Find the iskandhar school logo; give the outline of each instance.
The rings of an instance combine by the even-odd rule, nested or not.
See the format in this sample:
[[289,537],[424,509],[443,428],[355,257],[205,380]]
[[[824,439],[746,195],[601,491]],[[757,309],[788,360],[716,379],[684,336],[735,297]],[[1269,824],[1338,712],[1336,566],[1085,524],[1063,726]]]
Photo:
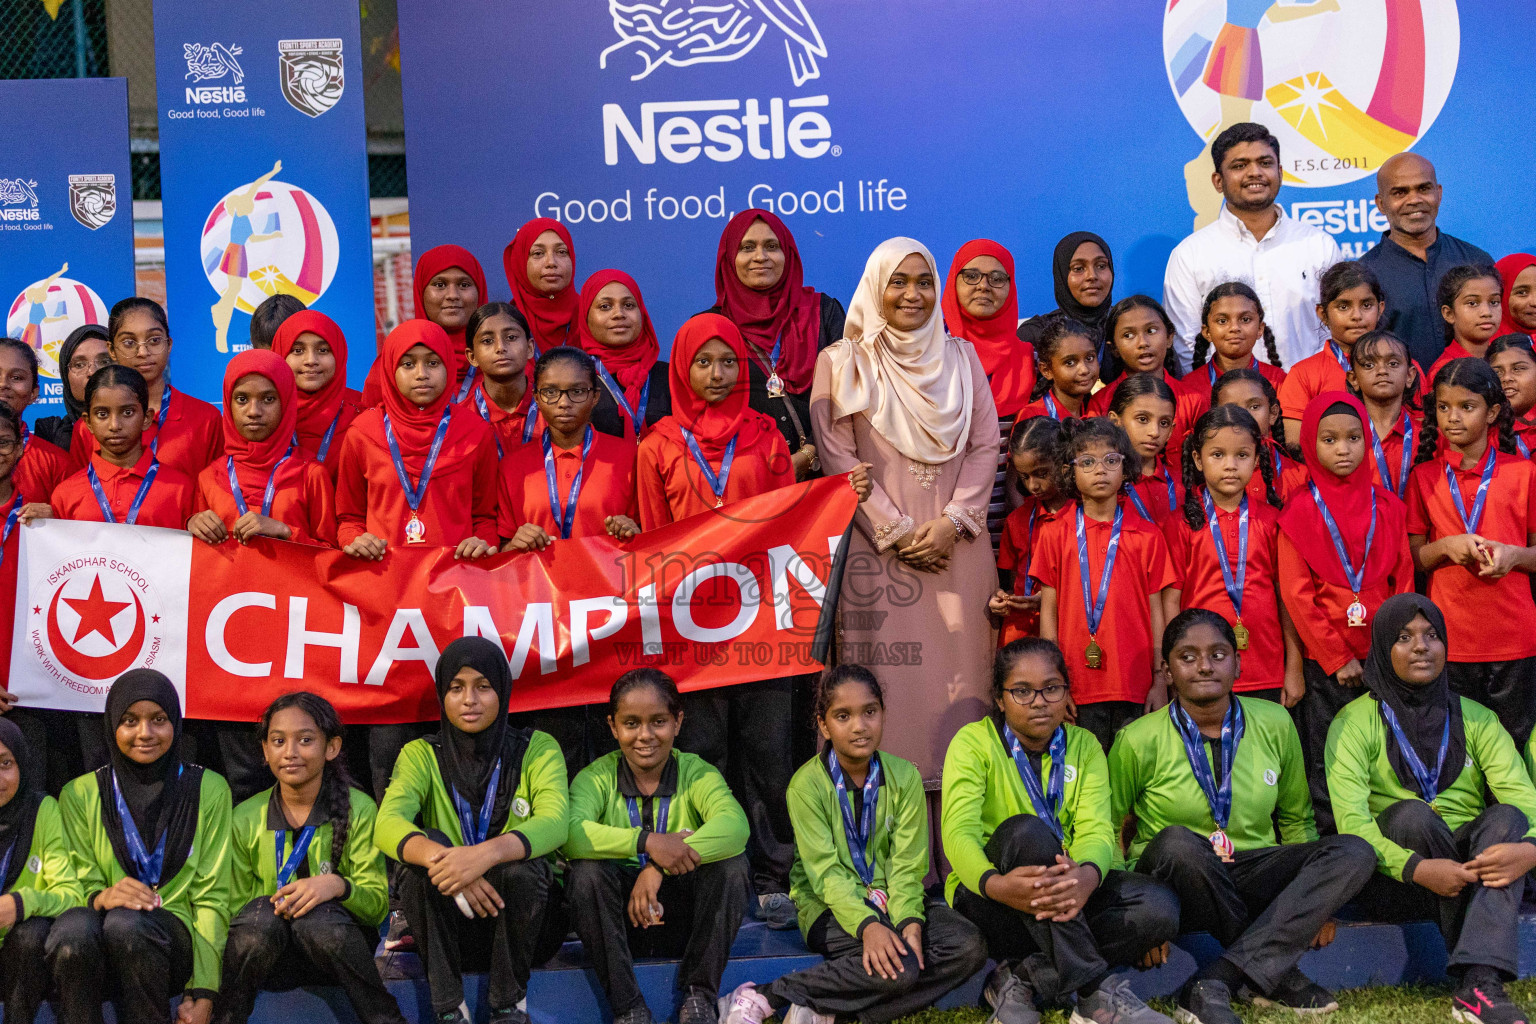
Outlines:
[[[1455,76],[1459,54],[1459,21],[1456,0],[1167,0],[1163,29],[1163,53],[1170,86],[1187,120],[1206,145],[1225,127],[1245,120],[1263,123],[1281,142],[1284,183],[1303,187],[1332,187],[1374,175],[1385,159],[1410,148],[1425,134],[1446,102]],[[1213,218],[1220,199],[1209,186],[1210,160],[1202,151],[1186,168],[1192,208]]]
[[280,80],[282,95],[293,108],[310,117],[318,117],[333,108],[343,95],[345,82],[341,39],[297,39],[279,41]]
[[699,64],[732,62],[746,56],[770,33],[783,40],[793,84],[798,88],[821,74],[817,59],[828,57],[825,43],[803,0],[609,0],[609,11],[619,40],[601,51],[599,66],[607,69],[610,56],[627,50],[640,59],[640,69],[630,76],[632,80],[641,80],[663,65],[682,67]]

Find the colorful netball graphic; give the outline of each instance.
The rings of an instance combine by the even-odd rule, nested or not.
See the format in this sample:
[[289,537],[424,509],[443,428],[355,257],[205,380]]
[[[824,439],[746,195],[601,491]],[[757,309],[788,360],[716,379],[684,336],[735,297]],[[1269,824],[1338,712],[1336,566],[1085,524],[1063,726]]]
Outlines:
[[[1459,54],[1459,21],[1454,0],[1167,0],[1162,46],[1170,85],[1187,120],[1207,145],[1226,125],[1253,120],[1266,125],[1281,141],[1285,183],[1309,188],[1343,185],[1374,174],[1385,158],[1412,147],[1426,132],[1445,103],[1455,75]],[[1186,168],[1192,206],[1200,214],[1220,203],[1209,186],[1210,159],[1202,153]]]
[[82,282],[63,276],[69,267],[66,262],[57,272],[24,288],[7,308],[6,336],[23,339],[38,353],[40,373],[47,377],[59,379],[58,356],[60,345],[75,328],[91,323],[104,324],[109,310],[94,290]]
[[228,352],[228,330],[235,309],[248,314],[268,296],[286,292],[311,305],[327,290],[335,275],[339,253],[338,234],[331,216],[315,197],[303,189],[274,179],[283,167],[279,160],[270,172],[224,196],[206,218],[201,237],[202,262],[207,278],[219,297],[210,309],[218,352]]

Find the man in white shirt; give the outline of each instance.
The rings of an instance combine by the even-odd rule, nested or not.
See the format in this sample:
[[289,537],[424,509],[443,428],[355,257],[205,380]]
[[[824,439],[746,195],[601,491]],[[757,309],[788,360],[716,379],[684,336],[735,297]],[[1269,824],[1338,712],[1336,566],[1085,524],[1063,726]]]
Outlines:
[[1213,186],[1225,199],[1217,220],[1187,237],[1172,252],[1165,272],[1164,305],[1176,329],[1175,346],[1181,366],[1189,370],[1194,340],[1202,329],[1201,315],[1206,295],[1216,286],[1232,280],[1251,284],[1263,304],[1266,324],[1273,330],[1282,361],[1287,368],[1321,349],[1328,335],[1316,314],[1321,274],[1344,256],[1332,237],[1320,228],[1289,219],[1276,201],[1281,182],[1279,141],[1262,125],[1244,121],[1221,132],[1212,144]]

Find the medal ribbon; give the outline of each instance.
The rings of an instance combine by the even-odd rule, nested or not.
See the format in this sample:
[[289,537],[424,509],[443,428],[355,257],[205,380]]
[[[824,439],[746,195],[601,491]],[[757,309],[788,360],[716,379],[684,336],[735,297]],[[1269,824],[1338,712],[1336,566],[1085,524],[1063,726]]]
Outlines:
[[602,382],[622,412],[630,419],[637,439],[640,435],[644,417],[648,406],[648,397],[651,381],[649,375],[643,385],[638,398],[637,407],[631,408],[627,402],[624,391],[604,366],[600,359],[594,359],[595,367]]
[[[467,370],[458,395],[455,400],[454,404],[458,404],[463,403],[473,390],[473,386],[475,382],[478,372],[476,367],[470,366]],[[482,415],[485,415],[484,411],[482,406]]]
[[[484,421],[489,424],[491,419],[487,402],[482,391],[478,389],[472,392],[477,411]],[[492,432],[499,458],[505,456],[499,432],[493,428]]]
[[1395,738],[1404,760],[1408,765],[1423,799],[1427,803],[1433,803],[1439,794],[1439,780],[1442,775],[1450,741],[1450,715],[1448,711],[1443,730],[1435,769],[1432,775],[1404,733],[1394,711],[1384,700],[1379,705],[1382,715]]
[[541,437],[550,510],[558,529],[561,539],[570,539],[573,527],[578,497],[582,487],[586,461],[594,440],[594,429],[588,423],[581,450],[581,462],[573,480],[563,515],[558,494],[557,475],[550,433],[547,427]]
[[1215,823],[1224,832],[1230,819],[1233,793],[1233,768],[1236,752],[1245,730],[1245,718],[1238,696],[1233,694],[1229,696],[1229,709],[1223,720],[1220,741],[1222,780],[1218,787],[1206,756],[1204,736],[1175,698],[1169,705],[1169,713],[1182,739],[1188,760],[1196,780],[1205,796]]
[[[293,455],[294,448],[292,442],[286,453],[274,465],[264,490],[260,514],[266,518],[270,515],[275,496],[276,475],[283,464]],[[247,514],[249,510],[238,479],[233,456],[227,456],[227,472],[233,498],[241,516]]]
[[1396,485],[1388,469],[1383,442],[1376,429],[1373,421],[1369,422],[1374,453],[1379,473],[1385,487],[1400,497],[1405,497],[1409,472],[1412,466],[1414,429],[1411,418],[1405,410],[1403,416],[1403,431],[1404,439]]
[[1029,555],[1026,559],[1024,567],[1023,596],[1028,597],[1034,596],[1035,587],[1029,575],[1029,568],[1032,563],[1033,549],[1033,540],[1035,532],[1036,520],[1040,507],[1038,503],[1031,511],[1027,525],[1027,535],[1029,543]]
[[[652,832],[666,834],[671,797],[659,797],[654,806],[654,816]],[[638,797],[625,797],[632,828],[643,828],[643,821]],[[649,863],[649,855],[642,852],[639,856],[639,862],[642,868]]]
[[[19,515],[23,505],[23,497],[18,487],[15,492],[11,506],[5,520],[3,528],[0,532],[0,565],[3,565],[4,557],[4,545],[8,540],[14,529],[19,519]],[[0,870],[0,879],[4,879],[4,872]]]
[[[1210,384],[1213,386],[1218,382],[1218,376],[1214,354],[1210,361],[1207,365]],[[1250,352],[1250,363],[1248,368],[1252,369],[1257,368],[1257,360]]]
[[1043,396],[1043,403],[1048,415],[1051,419],[1059,422],[1061,418],[1060,410],[1049,389]]
[[1082,596],[1090,638],[1095,637],[1105,609],[1114,565],[1118,552],[1123,523],[1123,506],[1117,504],[1096,599],[1091,597],[1089,580],[1090,570],[1083,505],[1078,501],[1076,508],[1076,532]]
[[1065,841],[1064,830],[1059,817],[1064,798],[1066,751],[1067,742],[1064,726],[1058,726],[1052,736],[1048,750],[1051,763],[1048,788],[1042,789],[1041,781],[1023,746],[1009,726],[1005,724],[1003,730],[1004,739],[1022,782],[1038,817],[1048,826],[1059,841]]
[[[141,507],[158,472],[159,464],[157,460],[152,462],[131,503],[124,521],[126,525],[135,525]],[[116,523],[117,521],[97,475],[93,464],[87,464],[87,475],[105,522]]]
[[1327,342],[1328,347],[1341,370],[1347,375],[1351,368],[1349,359],[1343,352],[1342,348],[1331,338]]
[[280,888],[288,884],[305,858],[316,831],[315,826],[306,826],[299,831],[290,854],[285,860],[284,851],[287,830],[279,830],[275,835],[276,886]]
[[[1127,492],[1139,514],[1149,523],[1155,523],[1145,503],[1134,486]],[[1172,473],[1165,467],[1166,486],[1168,497],[1168,510],[1173,512],[1177,503],[1177,495]]]
[[502,767],[501,759],[499,757],[493,768],[482,803],[477,812],[472,809],[469,804],[451,784],[448,788],[458,816],[465,845],[477,845],[486,841],[490,827],[490,823]]
[[158,455],[158,445],[164,425],[166,421],[173,395],[173,391],[168,373],[165,378],[165,386],[159,411],[156,418],[156,436],[151,443],[150,450],[153,455]]
[[445,407],[423,467],[418,485],[413,488],[397,441],[395,437],[389,416],[386,412],[383,417],[385,432],[390,454],[410,510],[415,514],[425,496],[430,478],[439,455],[451,418],[452,404]]
[[838,798],[845,837],[855,872],[867,889],[874,885],[874,859],[870,848],[875,832],[877,803],[882,774],[881,762],[878,756],[871,759],[862,791],[863,797],[860,819],[855,822],[846,780],[835,751],[829,749],[827,756],[828,767]]
[[[1373,489],[1371,503],[1371,515],[1360,566],[1357,570],[1351,565],[1344,542],[1338,527],[1314,482],[1308,480],[1308,486],[1314,501],[1329,532],[1336,554],[1339,559],[1351,589],[1358,597],[1363,585],[1365,568],[1377,523],[1377,511],[1376,496]],[[1453,494],[1457,490],[1452,486]]]
[[[164,860],[166,841],[169,828],[162,832],[154,851],[148,851],[120,789],[114,769],[112,773],[113,796],[124,833],[124,838],[131,862],[128,866],[133,878],[155,888],[160,884]],[[176,775],[179,780],[183,768],[179,764]]]
[[1238,621],[1242,616],[1242,604],[1245,585],[1249,531],[1249,505],[1246,493],[1241,500],[1239,510],[1237,569],[1234,576],[1223,535],[1217,520],[1217,511],[1208,490],[1202,494],[1208,529],[1213,539],[1226,592],[1233,605]]
[[1522,458],[1530,459],[1531,451],[1527,443],[1519,433],[1515,433],[1515,444]]
[[1486,461],[1475,496],[1472,510],[1469,516],[1465,506],[1463,497],[1454,472],[1448,463],[1444,468],[1449,489],[1455,507],[1467,533],[1476,533],[1484,513],[1487,496],[1493,477],[1497,454],[1491,443],[1485,455]]
[[[327,428],[323,436],[316,455],[316,460],[323,462],[327,455],[344,410],[338,410],[337,414]],[[296,433],[292,443],[297,444],[299,440]]]
[[711,467],[692,432],[686,428],[680,428],[693,459],[705,477],[708,484],[717,498],[717,502],[722,502],[727,485],[738,437],[733,436],[724,451],[720,470],[717,474]]

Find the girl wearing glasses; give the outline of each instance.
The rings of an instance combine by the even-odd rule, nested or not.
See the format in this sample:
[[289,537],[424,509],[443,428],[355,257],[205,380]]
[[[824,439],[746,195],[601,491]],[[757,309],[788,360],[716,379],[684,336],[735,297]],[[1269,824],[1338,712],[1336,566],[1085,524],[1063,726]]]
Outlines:
[[[144,445],[165,467],[176,470],[192,480],[223,451],[223,436],[219,409],[171,387],[169,365],[172,343],[165,312],[157,302],[139,296],[120,300],[112,309],[108,323],[109,344],[114,363],[137,370],[147,386],[147,416],[142,424]],[[80,467],[87,465],[93,448],[90,429],[83,420],[76,423],[70,449]]]
[[1058,642],[1072,670],[1077,723],[1097,736],[1106,751],[1118,730],[1145,710],[1155,710],[1167,701],[1165,684],[1154,680],[1155,665],[1162,659],[1156,645],[1164,622],[1164,591],[1178,583],[1162,533],[1139,515],[1126,496],[1141,474],[1141,456],[1124,431],[1105,418],[1065,421],[1061,448],[1062,488],[1072,503],[1042,529],[1029,571],[1041,586],[1041,637]]
[[531,360],[534,352],[526,319],[513,304],[502,302],[483,304],[469,316],[465,334],[469,363],[474,371],[474,378],[468,394],[460,404],[473,410],[490,425],[495,435],[498,457],[504,461],[510,453],[536,440],[540,426],[539,411],[533,396]]
[[658,340],[636,281],[621,271],[609,269],[592,274],[580,292],[576,337],[573,343],[594,358],[601,385],[590,417],[595,430],[636,443],[663,417],[672,412],[668,363],[661,360]]
[[64,410],[62,415],[39,417],[34,424],[34,433],[66,452],[71,446],[73,428],[84,416],[84,387],[91,374],[112,361],[109,353],[107,329],[99,324],[87,324],[73,330],[60,346],[58,364],[65,385],[62,392]]
[[945,893],[953,907],[980,928],[996,967],[983,992],[1001,1024],[1038,1020],[1034,1002],[1061,1004],[1078,996],[1076,1019],[1113,1019],[1129,1024],[1166,1024],[1167,1018],[1144,1007],[1114,970],[1136,963],[1168,942],[1179,931],[1179,906],[1172,892],[1148,877],[1111,869],[1118,858],[1116,823],[1110,812],[1110,783],[1105,755],[1092,732],[1066,722],[1072,708],[1067,660],[1052,641],[1025,637],[998,650],[992,666],[992,711],[986,718],[962,727],[949,746],[944,765],[942,834],[944,852],[952,866]]

